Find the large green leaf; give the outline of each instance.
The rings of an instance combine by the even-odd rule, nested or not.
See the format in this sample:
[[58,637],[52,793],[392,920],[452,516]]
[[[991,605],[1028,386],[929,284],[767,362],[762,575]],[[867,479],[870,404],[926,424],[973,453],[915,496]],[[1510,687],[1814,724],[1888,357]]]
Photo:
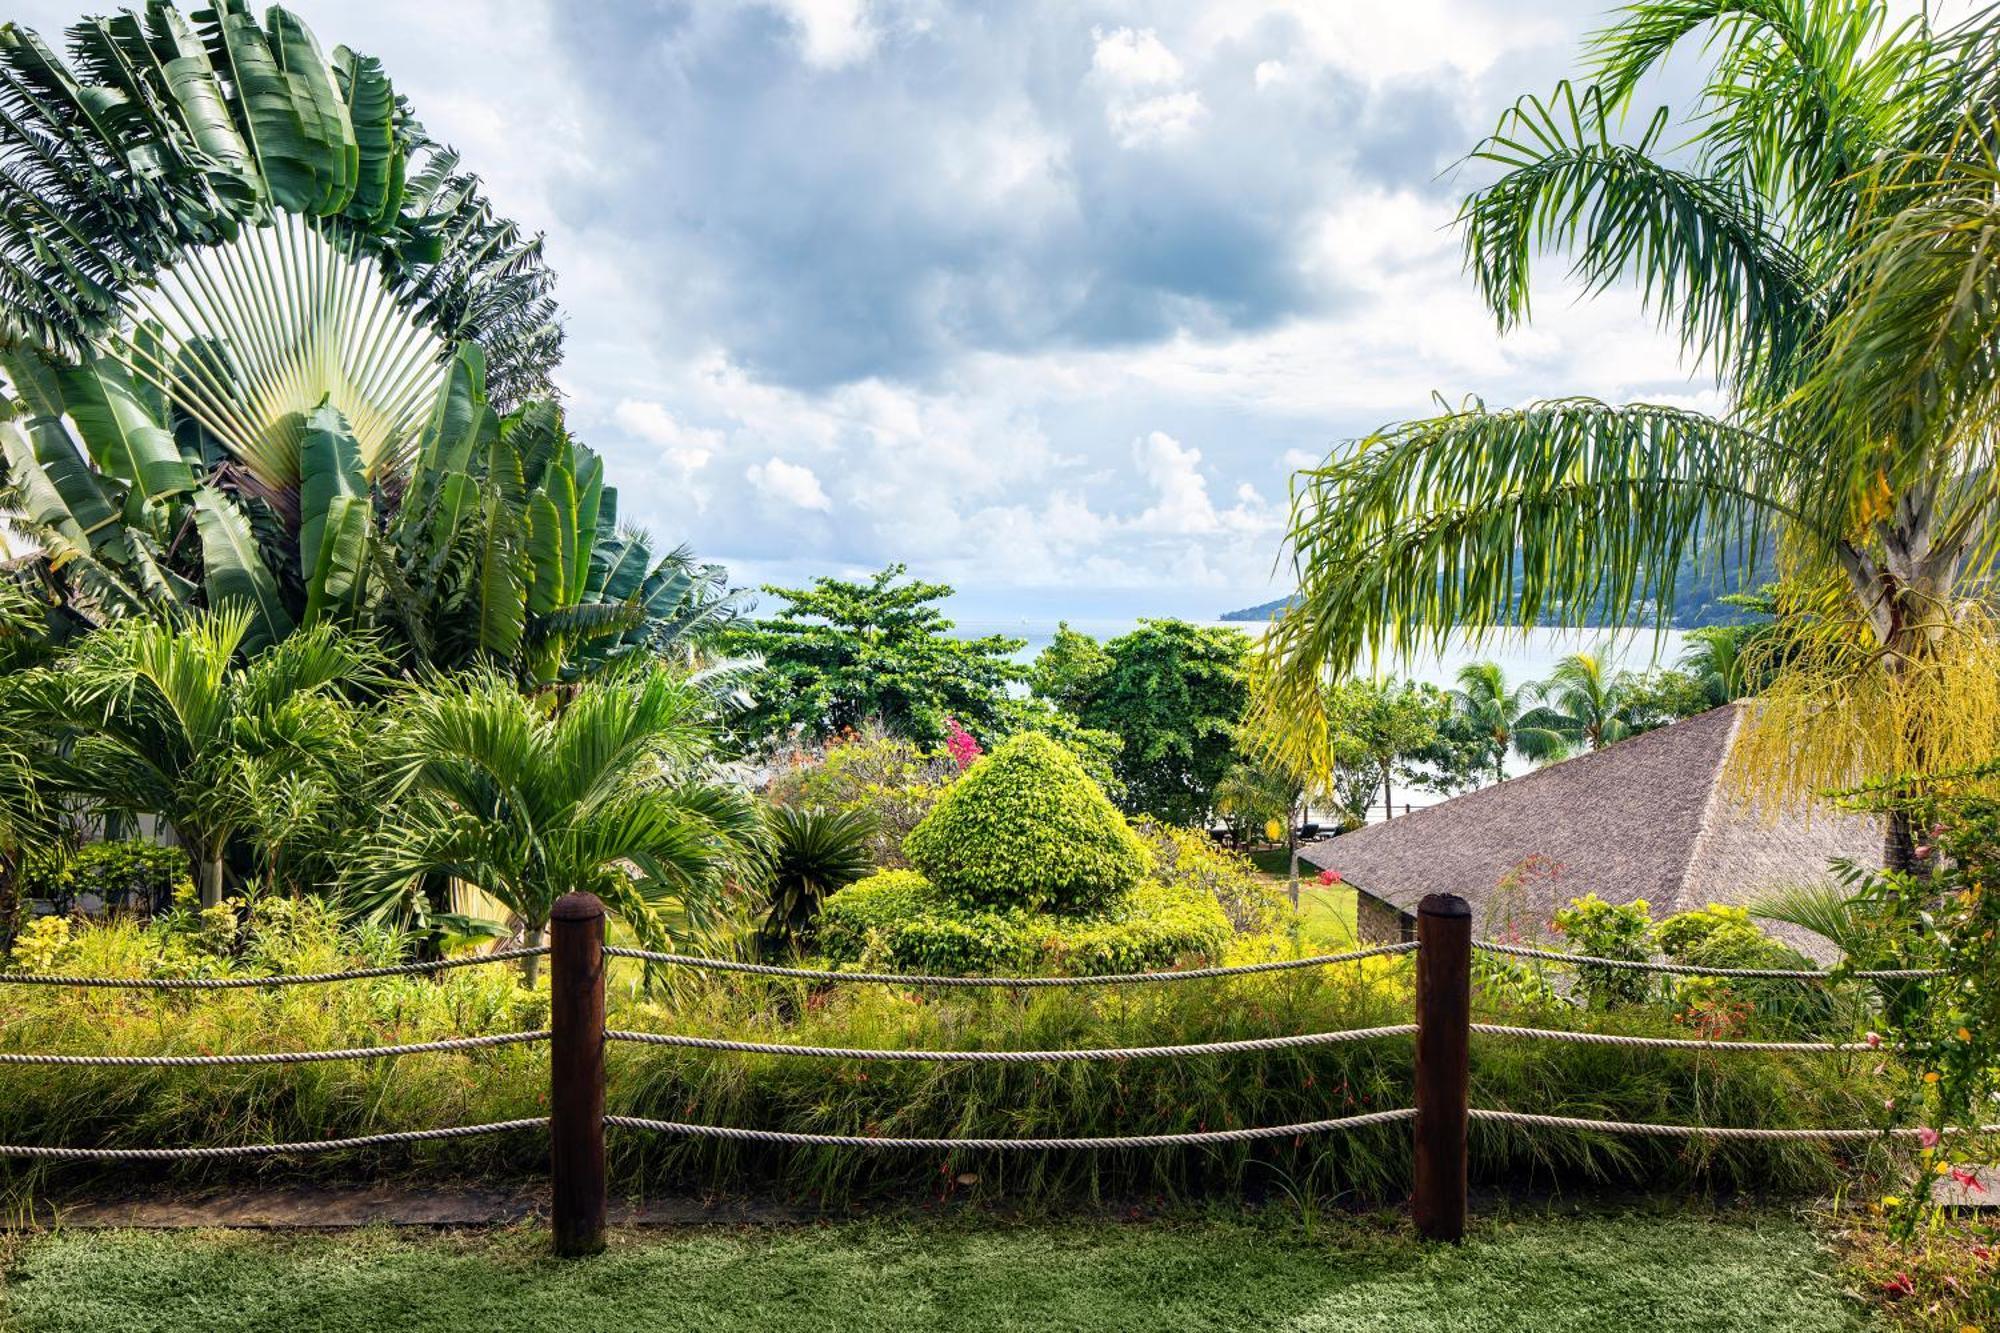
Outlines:
[[312,34],[292,13],[274,4],[267,12],[273,54],[281,68],[299,120],[314,148],[314,167],[320,190],[311,211],[323,215],[342,212],[353,195],[360,151],[348,118],[346,105],[335,87],[333,71]]
[[300,571],[306,581],[308,622],[316,620],[328,599],[341,600],[359,596],[361,566],[373,510],[358,445],[342,413],[325,403],[307,415],[300,448]]
[[481,503],[477,559],[479,618],[479,642],[481,650],[504,662],[511,660],[519,648],[525,624],[526,608],[526,587],[516,542],[517,522],[515,512],[495,486],[489,485]]
[[294,213],[311,213],[322,195],[323,178],[330,174],[326,147],[302,119],[290,84],[260,25],[242,0],[216,0],[212,8],[195,12],[193,16],[202,27],[212,64],[226,73],[233,117],[251,147],[272,203]]
[[529,593],[529,609],[536,614],[548,614],[561,605],[561,593],[564,587],[562,521],[557,505],[546,490],[538,490],[530,498],[527,511],[529,527],[527,550],[532,569],[532,582]]
[[166,86],[188,135],[207,161],[210,183],[223,197],[239,203],[254,202],[261,188],[251,152],[230,115],[222,87],[206,52],[183,16],[166,0],[149,0],[146,17],[153,50]]
[[100,470],[128,484],[149,502],[184,492],[195,484],[195,477],[172,434],[150,410],[127,369],[117,362],[101,358],[87,365],[65,365],[58,370],[57,378],[66,409]]
[[274,643],[295,628],[280,599],[275,579],[263,563],[249,522],[229,496],[211,486],[201,485],[193,493],[197,527],[202,542],[206,599],[212,610],[238,604],[251,616],[244,646],[251,650]]
[[394,217],[400,205],[400,148],[395,135],[395,95],[379,61],[341,46],[334,49],[334,66],[358,150],[354,193],[346,208],[348,215],[359,218],[372,227],[385,224]]
[[125,546],[123,527],[118,523],[119,505],[77,447],[62,419],[63,402],[55,368],[45,359],[29,350],[0,351],[0,362],[25,411],[22,419],[34,460],[76,525],[77,534],[94,548],[116,555]]

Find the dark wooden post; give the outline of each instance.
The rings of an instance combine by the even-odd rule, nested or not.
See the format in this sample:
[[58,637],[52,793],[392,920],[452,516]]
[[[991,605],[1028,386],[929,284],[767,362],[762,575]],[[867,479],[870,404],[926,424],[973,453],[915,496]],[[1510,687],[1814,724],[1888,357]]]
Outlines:
[[600,900],[589,893],[570,893],[559,899],[551,911],[551,1086],[550,1111],[553,1247],[560,1257],[594,1254],[604,1247],[607,1196],[603,1124],[605,1108],[604,1032],[605,1028],[605,910]]
[[1413,1219],[1420,1235],[1427,1240],[1457,1242],[1464,1236],[1467,1204],[1471,938],[1471,913],[1468,904],[1454,894],[1430,894],[1421,901],[1417,915],[1417,963],[1416,1002],[1418,1031],[1416,1043]]

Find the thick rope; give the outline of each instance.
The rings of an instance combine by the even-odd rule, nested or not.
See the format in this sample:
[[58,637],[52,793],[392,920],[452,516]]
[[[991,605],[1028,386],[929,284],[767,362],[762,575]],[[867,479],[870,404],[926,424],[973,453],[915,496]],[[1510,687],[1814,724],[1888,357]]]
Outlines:
[[145,990],[220,990],[301,985],[427,973],[455,968],[484,965],[549,954],[548,945],[446,959],[328,973],[219,978],[109,978],[0,972],[0,984],[9,984]]
[[37,1145],[0,1144],[0,1157],[37,1157],[61,1160],[94,1161],[140,1160],[157,1161],[233,1159],[285,1154],[321,1152],[470,1137],[515,1130],[544,1128],[548,1122],[544,1117],[445,1128],[384,1133],[343,1139],[272,1144],[179,1148],[77,1148]]
[[108,1067],[162,1066],[169,1067],[191,1067],[300,1064],[347,1059],[373,1059],[434,1052],[465,1051],[549,1040],[551,1034],[547,1029],[396,1045],[313,1051],[211,1055],[63,1055],[0,1053],[0,1065],[22,1065]]
[[1415,1109],[1406,1108],[1298,1124],[1231,1130],[1119,1137],[1003,1139],[902,1138],[806,1134],[690,1124],[624,1116],[605,1116],[605,1125],[693,1137],[807,1147],[828,1146],[874,1149],[949,1150],[1105,1150],[1195,1146],[1285,1138],[1394,1123],[1415,1117]]
[[[1806,1141],[1855,1141],[1889,1137],[1904,1138],[1917,1137],[1927,1132],[1923,1129],[1902,1127],[1878,1129],[1846,1128],[1841,1129],[1712,1127],[1612,1121],[1475,1108],[1468,1111],[1471,1120],[1533,1127],[1554,1128],[1625,1135],[1694,1137],[1733,1140]],[[1974,1127],[1947,1127],[1942,1133],[1980,1135],[2000,1133],[2000,1124]]]
[[954,1051],[865,1048],[827,1048],[799,1045],[759,1043],[636,1031],[606,1030],[606,1040],[753,1054],[853,1060],[920,1061],[1018,1064],[1078,1061],[1115,1061],[1256,1052],[1411,1035],[1418,1031],[1415,1024],[1400,1025],[1189,1045],[1123,1048],[1091,1048],[1048,1050],[992,1050]]
[[1815,1053],[1856,1052],[1885,1049],[1866,1042],[1833,1043],[1766,1041],[1716,1041],[1691,1038],[1662,1038],[1591,1032],[1548,1030],[1473,1022],[1469,1029],[1475,1033],[1595,1045],[1659,1049],[1719,1051]]
[[1041,987],[1074,987],[1184,981],[1300,969],[1413,952],[1418,947],[1413,941],[1335,954],[1244,965],[1171,971],[1065,977],[946,976],[802,969],[607,946],[604,955],[707,970],[818,981],[880,983],[909,986],[1022,988]]
[[1815,970],[1708,967],[1642,960],[1613,959],[1538,949],[1523,946],[1481,941],[1474,944],[1474,948],[1488,953],[1607,968],[1702,976],[1774,979],[1828,980],[1846,978],[1865,980],[1897,980],[1932,978],[1946,975],[1944,969],[1865,970],[1843,973]]

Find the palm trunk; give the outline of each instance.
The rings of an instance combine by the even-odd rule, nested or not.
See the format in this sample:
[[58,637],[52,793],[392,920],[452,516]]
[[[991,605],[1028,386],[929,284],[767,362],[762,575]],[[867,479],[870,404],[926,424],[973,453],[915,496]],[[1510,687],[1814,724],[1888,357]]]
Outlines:
[[1390,768],[1386,763],[1382,770],[1385,805],[1385,821],[1393,818],[1393,793]]
[[211,855],[203,853],[199,859],[200,880],[199,884],[201,905],[205,908],[218,905],[223,901],[224,861],[219,848]]
[[[521,968],[523,983],[531,990],[538,982],[541,958],[539,954],[531,954],[521,960]],[[532,949],[540,949],[546,942],[545,927],[538,925],[525,932],[524,942],[525,946]]]

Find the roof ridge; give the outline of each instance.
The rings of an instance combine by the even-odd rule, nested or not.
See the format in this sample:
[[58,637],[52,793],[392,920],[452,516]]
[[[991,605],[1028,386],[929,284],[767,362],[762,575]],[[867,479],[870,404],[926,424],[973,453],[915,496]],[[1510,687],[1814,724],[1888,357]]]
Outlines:
[[1693,870],[1710,840],[1717,821],[1717,806],[1721,797],[1722,777],[1735,746],[1743,721],[1746,702],[1738,700],[1725,705],[1731,710],[1730,725],[1718,754],[1716,765],[1708,780],[1708,787],[1695,835],[1689,842],[1688,853],[1674,889],[1674,902],[1669,905],[1673,911],[1689,910],[1686,899]]

